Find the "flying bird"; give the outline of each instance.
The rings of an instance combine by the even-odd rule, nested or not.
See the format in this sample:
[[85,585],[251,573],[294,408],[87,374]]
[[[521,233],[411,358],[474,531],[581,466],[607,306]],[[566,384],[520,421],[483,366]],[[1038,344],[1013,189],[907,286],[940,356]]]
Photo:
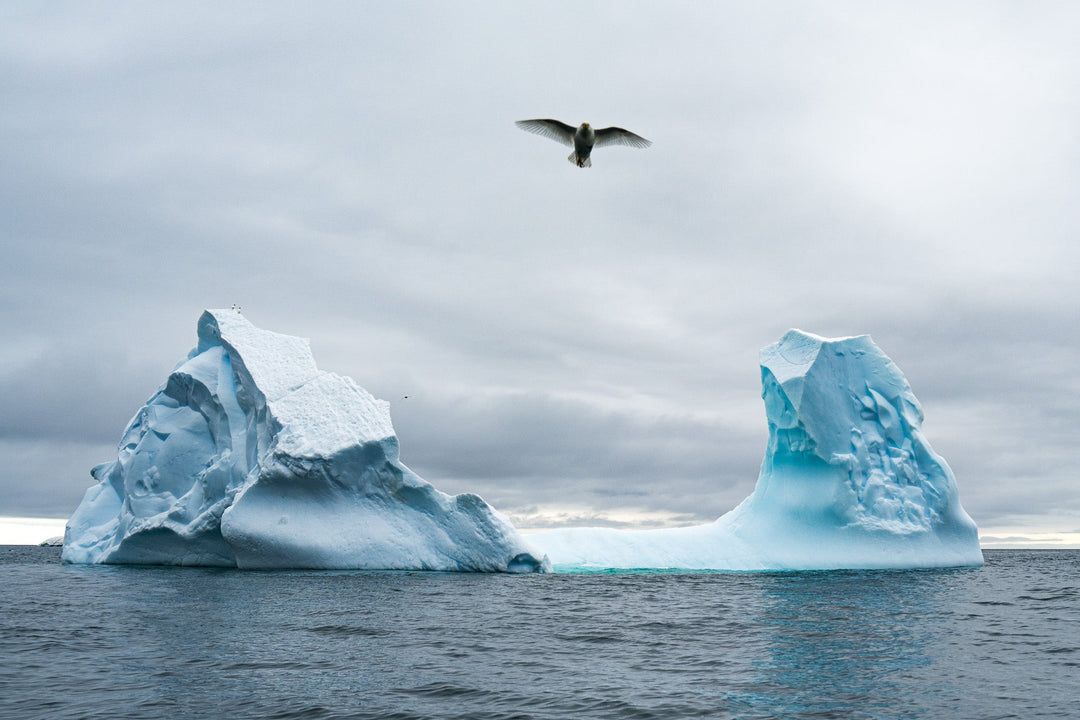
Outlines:
[[652,142],[634,133],[619,127],[610,127],[594,130],[587,121],[576,128],[554,119],[532,119],[516,121],[516,126],[526,131],[552,139],[574,148],[567,160],[581,168],[592,166],[590,156],[593,148],[611,145],[622,145],[640,148],[648,148]]

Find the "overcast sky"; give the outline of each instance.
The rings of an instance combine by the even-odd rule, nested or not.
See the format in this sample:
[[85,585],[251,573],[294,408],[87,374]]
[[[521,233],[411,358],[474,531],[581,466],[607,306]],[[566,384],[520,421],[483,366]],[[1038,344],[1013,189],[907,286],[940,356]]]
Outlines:
[[[752,492],[767,438],[757,353],[793,326],[829,337],[868,333],[905,373],[926,412],[925,435],[956,472],[962,503],[990,542],[1080,532],[1080,282],[1080,3],[1023,2],[612,3],[174,3],[0,2],[0,515],[66,517],[78,506],[94,465],[113,459],[123,426],[192,347],[201,310],[238,304],[258,327],[309,338],[320,368],[350,376],[390,404],[404,462],[445,492],[477,492],[524,528],[572,523],[648,526],[711,521]],[[566,162],[567,148],[514,128],[514,120],[537,117],[625,127],[655,142],[651,149],[602,148],[588,170]]]

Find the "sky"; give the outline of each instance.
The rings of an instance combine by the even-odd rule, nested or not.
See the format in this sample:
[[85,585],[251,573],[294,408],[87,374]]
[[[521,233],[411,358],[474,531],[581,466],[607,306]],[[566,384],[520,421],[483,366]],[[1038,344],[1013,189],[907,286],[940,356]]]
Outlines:
[[[91,484],[90,468],[113,459],[125,424],[192,347],[201,310],[237,305],[257,327],[309,338],[317,363],[389,401],[404,463],[444,492],[477,492],[523,529],[572,525],[659,527],[712,521],[752,493],[768,437],[757,352],[793,327],[830,337],[868,333],[905,373],[925,412],[924,434],[956,474],[962,504],[979,526],[984,546],[1080,546],[1080,282],[1080,134],[1080,5],[1069,2],[455,2],[185,3],[0,2],[0,517],[66,518]],[[651,149],[599,148],[588,170],[568,164],[566,147],[515,128],[513,121],[537,117],[625,127],[653,141]]]

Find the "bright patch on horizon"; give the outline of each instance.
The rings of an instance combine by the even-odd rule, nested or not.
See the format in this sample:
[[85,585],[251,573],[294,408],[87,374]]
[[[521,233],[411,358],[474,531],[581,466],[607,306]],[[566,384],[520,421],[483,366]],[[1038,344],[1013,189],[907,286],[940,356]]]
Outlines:
[[0,517],[0,545],[37,545],[45,541],[64,534],[66,519],[14,517]]
[[979,536],[981,546],[986,549],[1080,549],[1080,531],[1042,531],[1019,527],[1009,527],[1007,528],[989,528]]

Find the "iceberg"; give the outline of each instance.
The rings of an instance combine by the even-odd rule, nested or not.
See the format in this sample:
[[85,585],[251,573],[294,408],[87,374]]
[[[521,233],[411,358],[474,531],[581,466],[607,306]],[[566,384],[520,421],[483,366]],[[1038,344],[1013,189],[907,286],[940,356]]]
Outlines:
[[378,400],[347,377],[317,370],[307,340],[258,329],[235,310],[207,310],[197,322],[198,344],[128,424],[119,444],[117,459],[91,470],[97,484],[90,487],[66,527],[61,558],[68,563],[158,564],[267,568],[545,572],[551,564],[520,535],[510,522],[475,494],[445,495],[402,464],[387,402]]
[[528,537],[547,553],[557,571],[611,568],[661,568],[735,570],[880,569],[979,566],[983,561],[975,524],[961,506],[955,477],[944,459],[933,451],[922,432],[923,411],[899,368],[866,335],[831,340],[793,329],[760,353],[762,391],[769,431],[768,445],[755,489],[741,504],[709,525],[637,531],[605,528],[577,528],[542,531]]

